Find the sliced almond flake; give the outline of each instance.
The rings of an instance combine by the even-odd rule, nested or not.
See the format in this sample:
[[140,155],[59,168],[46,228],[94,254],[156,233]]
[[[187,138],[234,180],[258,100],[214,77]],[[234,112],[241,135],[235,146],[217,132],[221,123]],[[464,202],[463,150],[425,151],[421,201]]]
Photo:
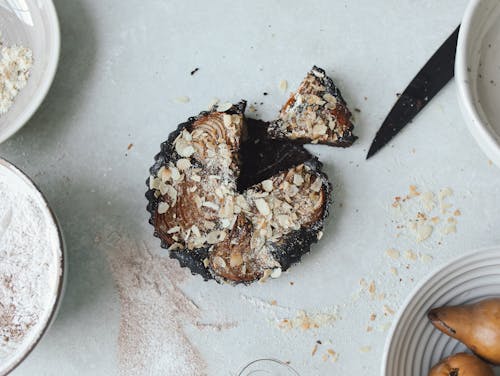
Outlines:
[[391,327],[391,323],[389,322],[390,323],[385,323],[379,326],[378,328],[381,332],[385,332]]
[[154,189],[158,191],[161,180],[156,177],[152,176],[151,175],[149,182],[149,186],[152,190]]
[[178,103],[188,103],[190,100],[191,99],[187,96],[178,96],[180,97],[176,97],[175,100]]
[[327,93],[323,95],[323,99],[327,102],[334,104],[338,103],[337,102],[337,99],[332,95],[329,93]]
[[298,195],[299,190],[297,186],[293,185],[291,185],[287,191],[287,193],[289,197],[294,197],[297,193]]
[[429,238],[432,234],[433,230],[433,226],[426,224],[417,223],[415,228],[416,234],[416,241],[418,242],[422,242]]
[[281,80],[279,84],[279,88],[282,92],[286,92],[288,88],[288,84],[287,80]]
[[159,186],[158,188],[161,194],[162,195],[166,195],[168,193],[171,186],[167,184],[163,183],[165,182],[160,182]]
[[436,206],[434,194],[433,192],[424,192],[420,197],[421,202],[424,209],[428,212],[432,211],[435,207]]
[[225,238],[225,232],[220,231],[216,230],[217,231],[211,231],[211,232],[207,234],[206,240],[208,244],[216,244],[220,242],[222,237]]
[[215,223],[211,221],[204,221],[204,228],[208,229],[209,230],[213,230],[215,227]]
[[271,274],[270,275],[271,278],[275,279],[280,277],[282,273],[282,269],[280,268],[277,268],[273,269]]
[[394,310],[392,310],[389,306],[385,305],[383,305],[383,311],[385,314],[392,315],[395,313]]
[[219,103],[219,99],[218,98],[214,98],[209,102],[208,109],[209,111],[213,110],[214,107]]
[[405,250],[405,258],[409,260],[413,261],[417,260],[417,254],[411,250],[407,250],[406,252]]
[[233,106],[233,104],[229,102],[225,102],[227,103],[223,103],[219,105],[218,104],[217,111],[220,112],[225,112],[232,108]]
[[451,188],[447,187],[440,190],[439,194],[439,198],[440,200],[444,200],[445,198],[453,195],[453,190]]
[[321,178],[317,177],[315,181],[311,184],[310,189],[315,192],[319,192],[321,190],[322,186],[322,182]]
[[169,209],[170,207],[167,203],[163,202],[159,202],[157,210],[158,214],[162,214],[166,213]]
[[319,231],[317,234],[317,240],[321,240],[321,239],[323,236],[323,231]]
[[191,230],[194,236],[198,238],[201,237],[201,233],[199,229],[196,225],[193,225],[191,228]]
[[195,151],[194,147],[190,144],[186,140],[182,138],[178,138],[175,142],[175,149],[178,154],[182,157],[186,158],[191,156],[191,155],[195,153]]
[[267,192],[271,192],[273,189],[273,183],[272,181],[268,179],[269,180],[265,180],[261,182],[263,189]]
[[271,213],[269,206],[265,200],[261,198],[254,201],[258,211],[263,215],[266,216],[270,215]]
[[395,249],[394,249],[390,248],[392,249],[387,249],[385,253],[387,257],[394,259],[398,259],[400,256],[400,252]]
[[442,233],[446,235],[457,232],[455,223],[447,226],[442,229]]
[[265,271],[264,269],[263,276],[259,279],[259,283],[265,283],[271,275],[273,271],[272,269],[266,269]]
[[175,250],[183,249],[185,247],[182,244],[178,243],[174,243],[168,247],[168,251]]
[[178,226],[175,226],[171,228],[167,231],[167,234],[172,234],[177,233],[182,229]]
[[179,170],[175,167],[172,167],[170,168],[172,180],[174,181],[178,181],[181,177]]
[[432,262],[433,258],[431,255],[427,254],[421,254],[420,256],[420,260],[424,263],[428,263]]
[[227,266],[227,265],[223,258],[219,256],[215,256],[213,259],[213,264],[221,268],[226,268]]
[[204,267],[207,268],[208,268],[209,264],[209,259],[207,258],[206,257],[203,261]]
[[234,268],[235,267],[242,265],[243,261],[243,259],[241,253],[237,252],[233,252],[230,256],[230,267]]
[[312,130],[313,136],[322,136],[327,134],[328,128],[325,124],[321,124],[321,123],[315,125]]
[[158,176],[161,180],[162,182],[166,182],[171,178],[171,174],[170,169],[169,169],[164,166],[163,166],[159,169],[158,174]]
[[441,203],[441,212],[442,214],[446,214],[448,211],[452,206],[451,204],[447,203],[443,203],[445,202]]
[[304,180],[302,176],[298,174],[294,174],[293,179],[293,181],[294,185],[299,186],[301,186],[304,182]]
[[177,193],[176,189],[172,186],[168,185],[170,186],[167,186],[167,193],[170,198],[171,198],[172,202],[172,206],[175,205],[175,204],[177,200]]
[[181,133],[181,136],[185,141],[190,142],[192,141],[192,136],[190,132],[186,129],[183,129]]
[[200,182],[201,181],[201,177],[198,175],[192,175],[191,177],[191,181],[192,180],[196,182]]
[[218,205],[214,203],[209,201],[206,201],[202,203],[202,206],[205,207],[212,209],[216,211],[218,211],[220,209],[219,205]]
[[187,170],[191,167],[191,163],[189,159],[184,158],[180,158],[176,163],[177,168],[181,171],[183,171]]
[[198,208],[201,208],[203,204],[203,202],[200,196],[196,195],[194,195],[193,199],[195,203]]
[[231,126],[232,122],[232,116],[228,114],[224,114],[223,117],[223,122],[225,127],[228,128]]

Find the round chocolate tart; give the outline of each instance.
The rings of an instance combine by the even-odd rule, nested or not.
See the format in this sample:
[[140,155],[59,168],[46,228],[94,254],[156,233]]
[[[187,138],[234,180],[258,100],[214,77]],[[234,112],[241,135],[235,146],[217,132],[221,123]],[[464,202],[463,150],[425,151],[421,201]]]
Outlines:
[[235,105],[223,105],[202,113],[181,124],[161,146],[161,150],[156,156],[147,181],[149,189],[146,194],[151,223],[154,227],[154,235],[160,239],[162,247],[168,249],[170,257],[177,259],[181,266],[189,268],[193,274],[200,274],[205,280],[214,279],[220,282],[245,283],[277,277],[310,250],[311,245],[320,239],[331,201],[331,185],[322,169],[321,162],[293,139],[284,137],[276,138],[270,134],[270,123],[246,118],[243,114],[247,103],[243,101]]

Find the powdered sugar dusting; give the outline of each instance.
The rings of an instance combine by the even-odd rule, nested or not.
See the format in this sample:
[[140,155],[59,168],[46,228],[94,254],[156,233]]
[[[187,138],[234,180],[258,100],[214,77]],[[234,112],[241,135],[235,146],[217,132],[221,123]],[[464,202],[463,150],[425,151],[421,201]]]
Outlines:
[[206,365],[199,352],[192,344],[184,332],[183,325],[189,323],[196,326],[200,317],[200,309],[177,287],[186,275],[185,271],[179,268],[176,262],[151,253],[147,246],[117,232],[112,232],[95,240],[105,247],[119,294],[121,305],[121,318],[119,340],[119,352],[120,376],[135,375],[205,375]]

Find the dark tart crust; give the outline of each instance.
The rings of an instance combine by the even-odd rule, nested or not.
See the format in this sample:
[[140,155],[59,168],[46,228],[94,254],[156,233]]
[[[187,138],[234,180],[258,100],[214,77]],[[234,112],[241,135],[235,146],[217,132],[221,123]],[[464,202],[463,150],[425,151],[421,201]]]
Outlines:
[[279,115],[279,119],[271,123],[269,127],[269,133],[271,137],[292,139],[305,143],[314,143],[327,144],[332,146],[349,147],[357,139],[352,133],[354,126],[351,119],[352,115],[339,90],[323,69],[314,66],[300,85],[296,92],[292,94],[287,102],[283,107]]

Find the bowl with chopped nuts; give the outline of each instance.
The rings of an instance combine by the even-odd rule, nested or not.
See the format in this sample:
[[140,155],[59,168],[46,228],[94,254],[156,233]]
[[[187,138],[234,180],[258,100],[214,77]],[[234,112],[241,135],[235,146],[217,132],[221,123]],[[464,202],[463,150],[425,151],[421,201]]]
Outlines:
[[38,1],[34,0],[21,1],[17,0],[0,0],[0,143],[4,141],[11,136],[25,124],[39,107],[46,95],[54,78],[58,63],[60,47],[60,36],[58,19],[55,8],[51,0]]

